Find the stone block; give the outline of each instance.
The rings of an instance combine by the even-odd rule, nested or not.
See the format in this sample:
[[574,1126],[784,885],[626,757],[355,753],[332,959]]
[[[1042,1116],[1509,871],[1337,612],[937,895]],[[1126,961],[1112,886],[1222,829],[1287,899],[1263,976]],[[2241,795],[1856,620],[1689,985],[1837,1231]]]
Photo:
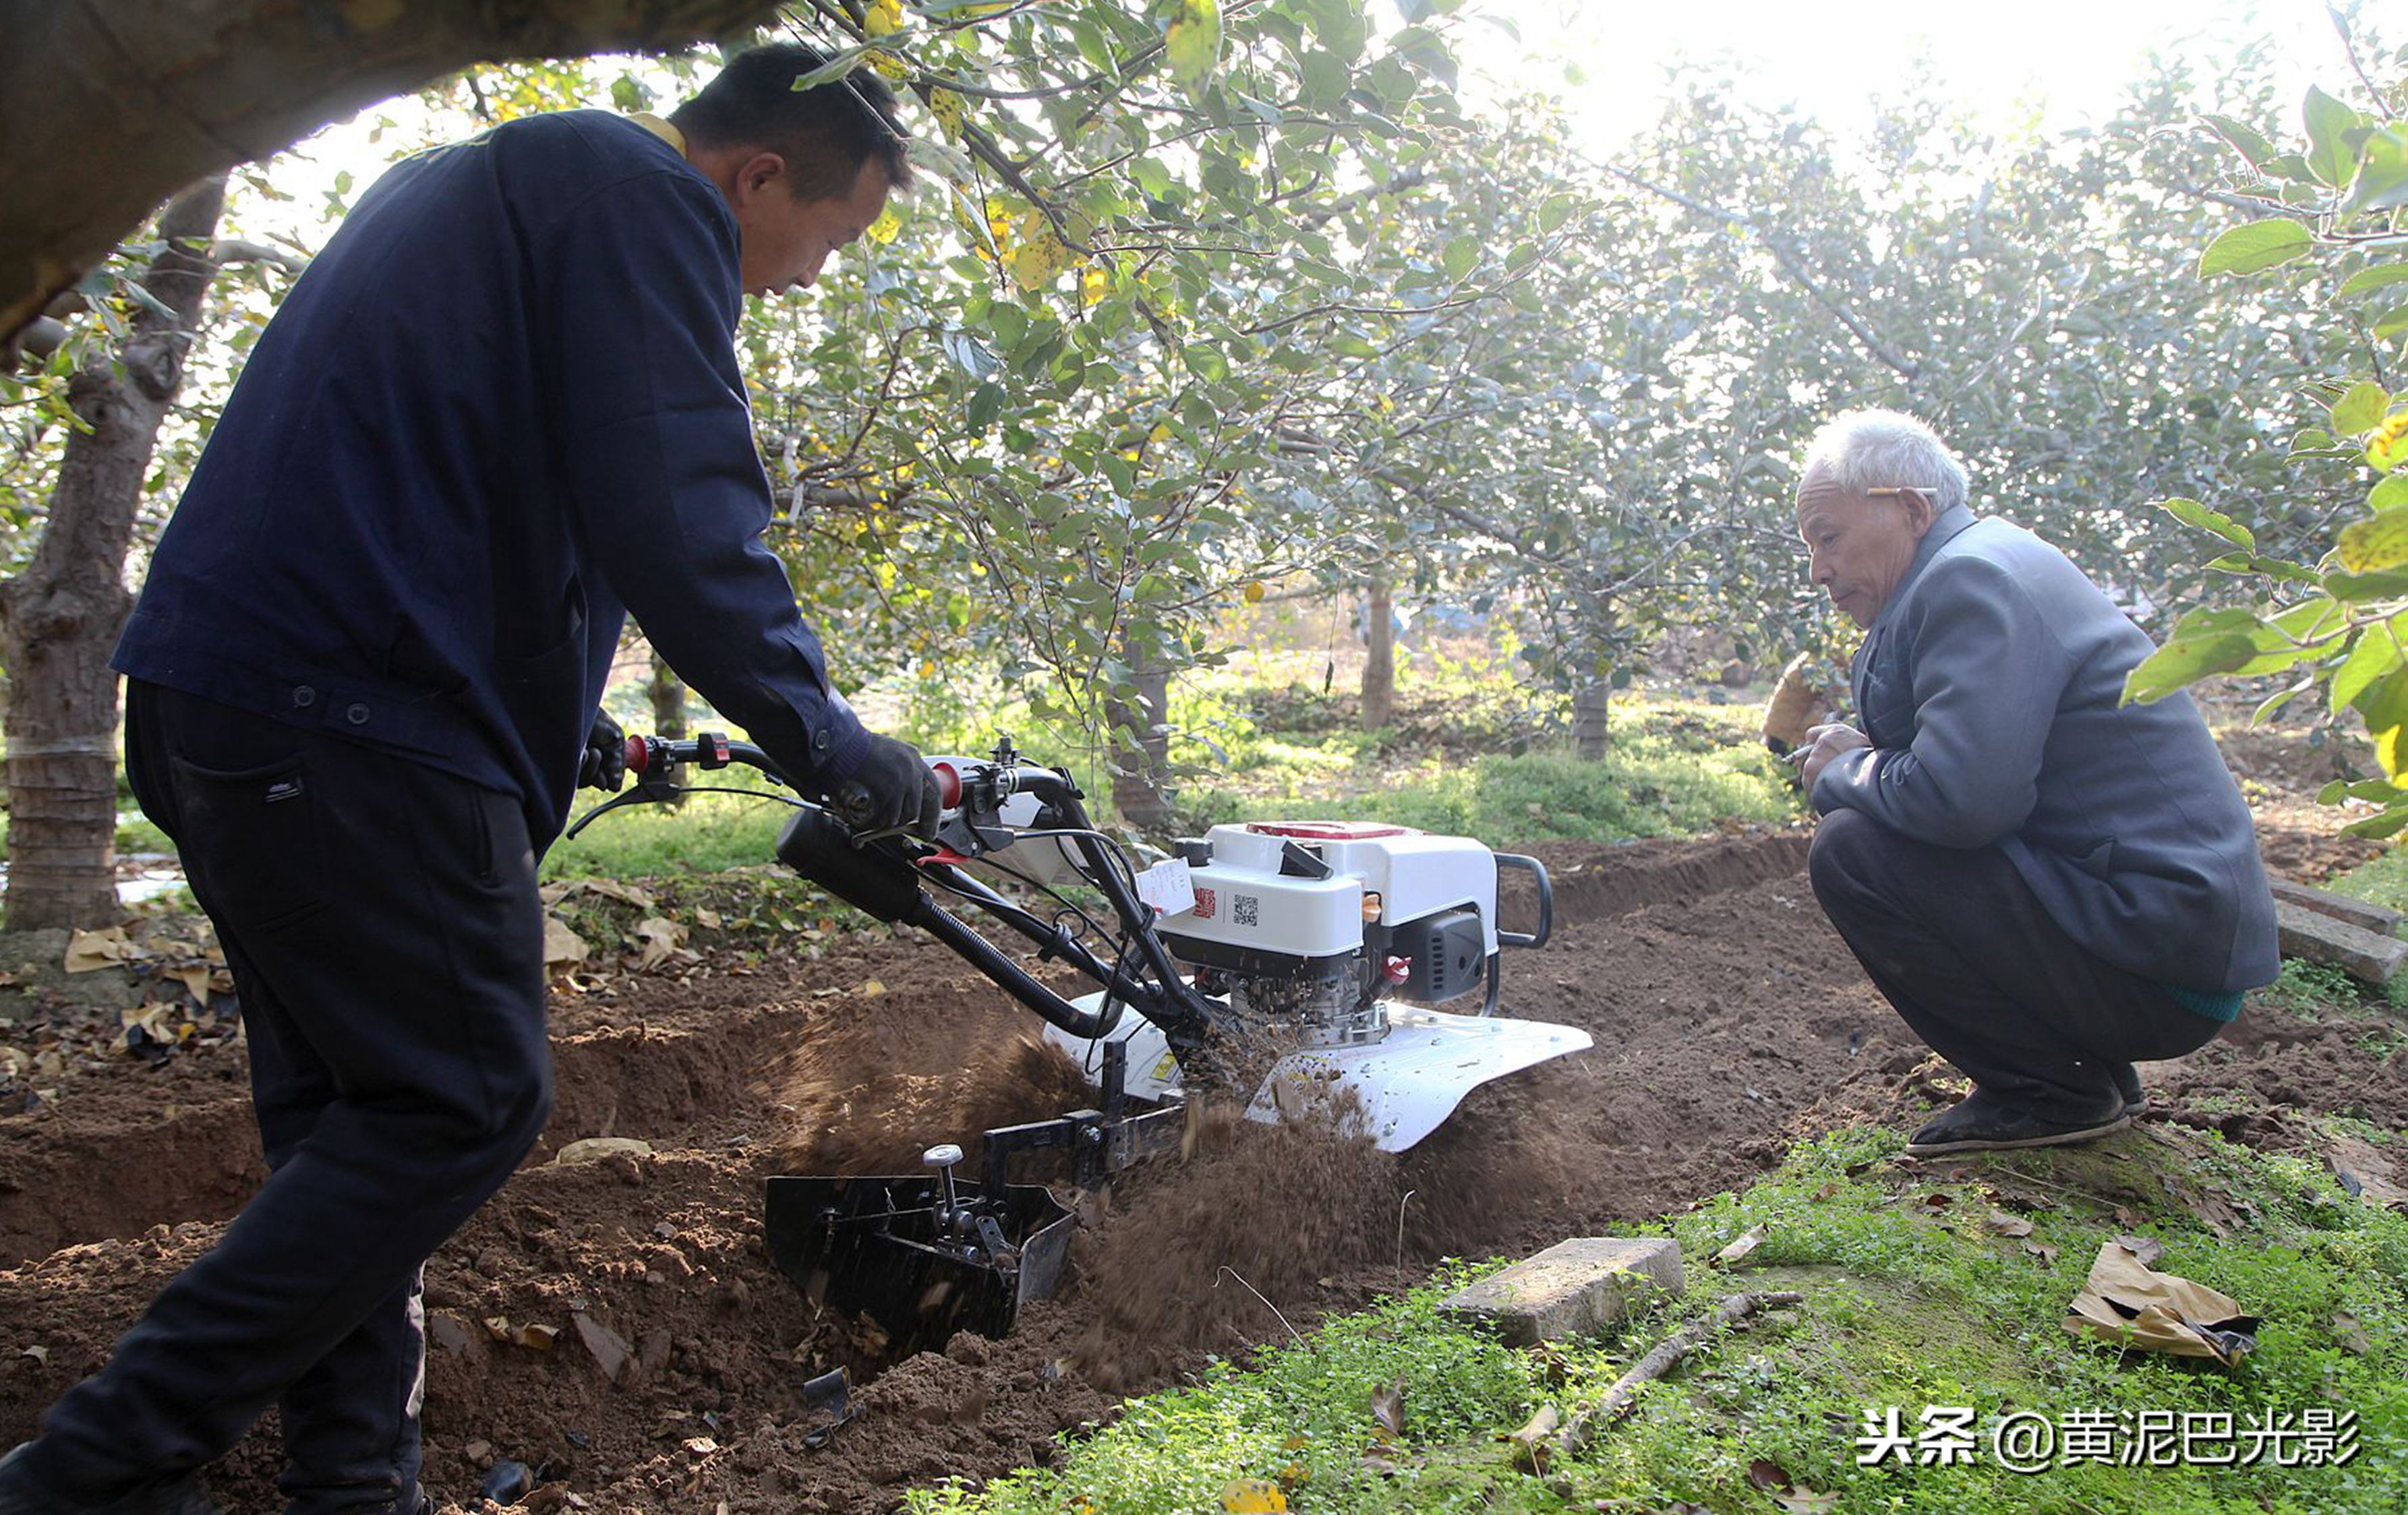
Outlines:
[[1685,1283],[1678,1243],[1665,1238],[1575,1237],[1560,1242],[1452,1295],[1440,1309],[1497,1329],[1511,1345],[1522,1346],[1596,1334],[1657,1296],[1681,1294]]
[[2278,879],[2268,880],[2274,897],[2386,937],[2393,935],[2402,919],[2401,913],[2369,902]]
[[2387,982],[2408,958],[2408,942],[2369,931],[2278,897],[2276,904],[2279,947],[2283,955],[2333,965],[2365,982],[2379,986]]

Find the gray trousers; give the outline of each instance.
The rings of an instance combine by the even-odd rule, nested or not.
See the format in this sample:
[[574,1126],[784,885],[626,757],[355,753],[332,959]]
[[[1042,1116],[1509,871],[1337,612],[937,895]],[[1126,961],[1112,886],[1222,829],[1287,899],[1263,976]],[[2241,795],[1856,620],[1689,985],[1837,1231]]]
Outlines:
[[1858,811],[1841,809],[1821,818],[1809,857],[1813,887],[1829,920],[1909,1028],[1996,1101],[2049,1122],[2089,1122],[2122,1108],[2111,1070],[2118,1064],[2181,1056],[2212,1040],[2223,1023],[2182,1007],[2162,984],[2114,966],[2079,946],[2052,920],[2000,848],[1951,849],[1911,839]]

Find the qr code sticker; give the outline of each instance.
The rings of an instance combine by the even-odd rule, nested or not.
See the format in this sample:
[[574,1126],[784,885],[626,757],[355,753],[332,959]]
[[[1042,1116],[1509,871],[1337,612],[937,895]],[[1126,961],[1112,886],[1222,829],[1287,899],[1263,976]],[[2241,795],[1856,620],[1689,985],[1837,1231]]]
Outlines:
[[1233,922],[1237,926],[1251,927],[1258,925],[1259,908],[1259,897],[1237,893],[1233,898]]

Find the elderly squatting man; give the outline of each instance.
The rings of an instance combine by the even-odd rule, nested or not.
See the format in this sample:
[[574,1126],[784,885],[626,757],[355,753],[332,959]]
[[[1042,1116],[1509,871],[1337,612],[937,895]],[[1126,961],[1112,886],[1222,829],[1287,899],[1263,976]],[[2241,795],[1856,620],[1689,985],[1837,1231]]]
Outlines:
[[2028,531],[1967,507],[1967,473],[1929,427],[1906,415],[1874,409],[1839,416],[1812,439],[1795,506],[1813,579],[1866,634],[1852,674],[1860,727],[1824,724],[1801,753],[1801,778],[1820,820],[1811,852],[1811,881],[1829,919],[1909,1028],[1972,1079],[1973,1093],[1913,1135],[1911,1155],[2079,1142],[2120,1128],[2145,1104],[2133,1062],[2180,1056],[2206,1043],[2237,1015],[2245,990],[2271,982],[2279,969],[2273,908],[2247,809],[2193,701],[2182,693],[2147,706],[2121,703],[2127,675],[2154,650],[2148,637],[2061,552]]

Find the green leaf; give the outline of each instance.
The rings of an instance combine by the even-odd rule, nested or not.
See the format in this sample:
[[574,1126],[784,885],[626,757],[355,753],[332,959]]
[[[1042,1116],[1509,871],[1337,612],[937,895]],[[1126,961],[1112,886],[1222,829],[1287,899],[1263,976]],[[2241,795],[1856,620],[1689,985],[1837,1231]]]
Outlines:
[[1482,251],[1482,238],[1467,234],[1451,239],[1443,250],[1443,265],[1449,277],[1460,280],[1477,266]]
[[2164,509],[2185,523],[2208,531],[2246,550],[2255,550],[2254,534],[2227,516],[2204,506],[2197,500],[2176,497],[2161,502]]
[[1175,81],[1192,99],[1201,95],[1219,68],[1223,44],[1223,22],[1218,0],[1176,0],[1176,10],[1164,37],[1165,55]]
[[2408,205],[2408,135],[2397,127],[2370,135],[2361,149],[2351,193],[2341,208],[2347,213],[2363,213]]
[[2361,627],[2348,657],[2333,675],[2329,691],[2329,707],[2336,716],[2347,707],[2377,679],[2399,668],[2408,658],[2403,658],[2399,634],[2408,615]]
[[2382,422],[2389,403],[2389,394],[2383,385],[2362,379],[2351,387],[2329,409],[2332,431],[2341,436],[2355,436],[2372,429]]
[[2408,597],[2408,569],[2397,567],[2369,574],[2354,574],[2341,571],[2328,572],[2321,576],[2321,586],[2326,593],[2345,603],[2357,604],[2368,601]]
[[2378,265],[2361,270],[2345,280],[2337,293],[2337,296],[2348,296],[2402,282],[2408,282],[2408,262]]
[[2368,499],[2369,508],[2378,511],[2408,506],[2408,473],[2394,473],[2379,480],[2371,491]]
[[2241,668],[2260,655],[2255,638],[2240,632],[2220,632],[2203,636],[2172,639],[2132,670],[2127,680],[2122,703],[2155,703],[2202,679]]
[[2357,110],[2312,85],[2302,107],[2303,120],[2310,141],[2308,166],[2319,181],[2337,188],[2346,188],[2358,169],[2358,156],[2349,140],[2350,134],[2366,123]]
[[2255,168],[2275,157],[2275,150],[2269,139],[2253,127],[2230,116],[2208,113],[2202,119]]
[[2212,242],[2201,258],[2198,275],[2203,279],[2221,273],[2248,274],[2272,267],[2305,254],[2313,247],[2313,237],[2307,226],[2287,218],[2272,218],[2228,229]]
[[2372,325],[2373,335],[2379,338],[2387,338],[2408,332],[2408,304],[2403,304],[2388,310],[2375,320]]
[[2390,837],[2408,826],[2408,801],[2403,801],[2391,808],[2372,817],[2350,822],[2342,828],[2344,835],[2377,840]]
[[985,432],[999,418],[1005,399],[1004,390],[992,380],[979,385],[967,405],[966,422],[973,432]]

